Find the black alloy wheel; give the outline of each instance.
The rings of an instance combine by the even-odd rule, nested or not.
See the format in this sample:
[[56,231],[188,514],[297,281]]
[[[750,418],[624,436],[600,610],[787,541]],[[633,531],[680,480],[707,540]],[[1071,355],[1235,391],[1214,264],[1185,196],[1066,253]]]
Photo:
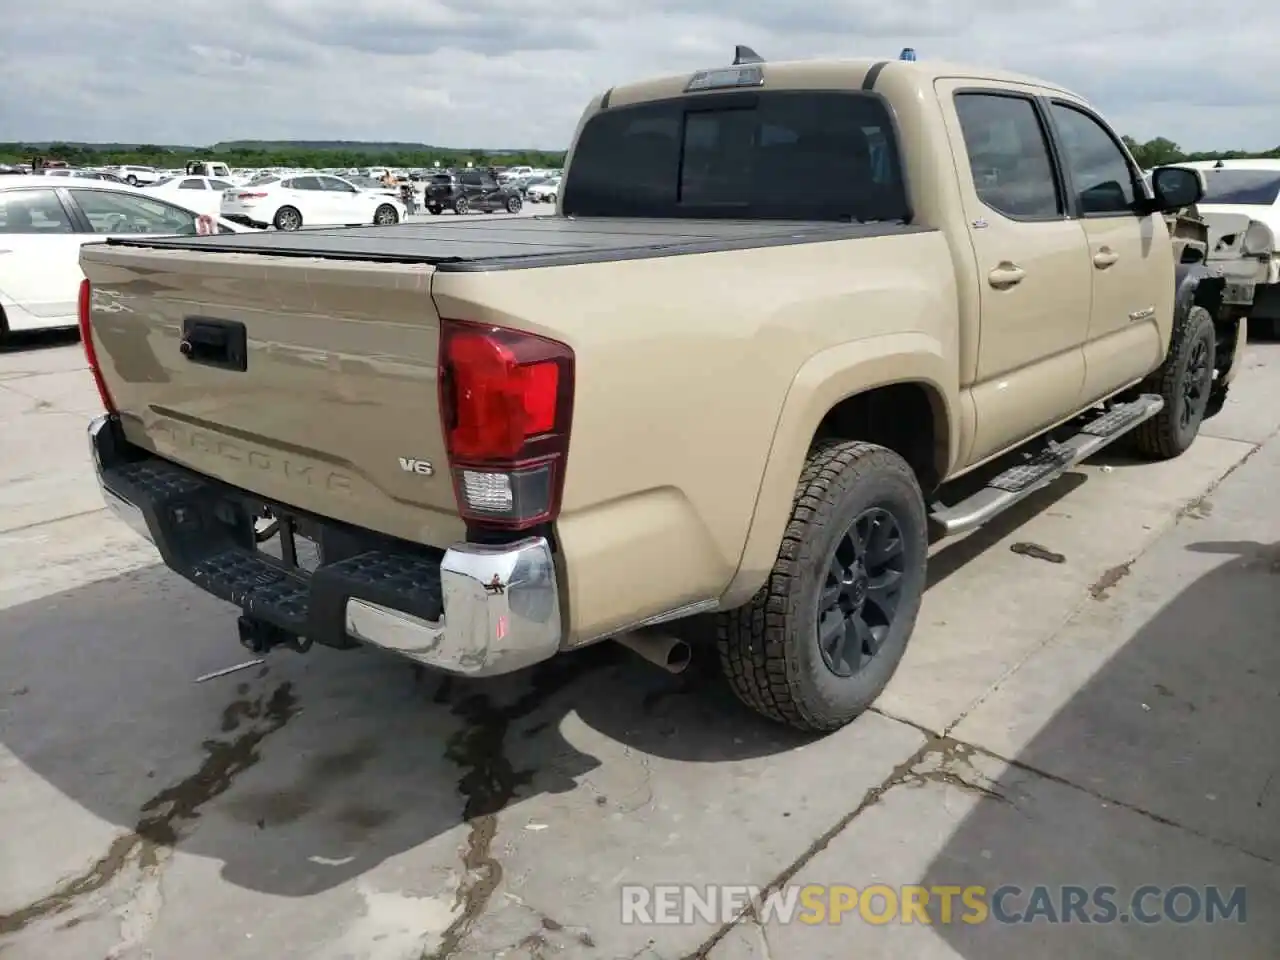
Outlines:
[[865,668],[881,649],[892,627],[900,605],[906,560],[903,538],[898,520],[888,508],[876,506],[863,511],[836,545],[827,566],[825,582],[820,595],[816,620],[820,649],[825,666],[837,676],[849,677]]

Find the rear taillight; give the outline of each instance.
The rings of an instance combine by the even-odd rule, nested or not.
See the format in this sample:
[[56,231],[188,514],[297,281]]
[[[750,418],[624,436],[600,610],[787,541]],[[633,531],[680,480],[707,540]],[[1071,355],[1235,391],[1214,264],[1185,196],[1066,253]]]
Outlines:
[[468,520],[491,527],[518,531],[556,519],[564,483],[574,391],[574,355],[567,345],[542,337],[498,327],[442,319],[439,369],[440,405],[448,455],[460,513]]
[[79,293],[78,310],[79,327],[84,353],[104,408],[109,413],[116,413],[116,408],[102,375],[93,340],[90,322],[92,292],[89,279],[84,279],[81,284]]
[[242,192],[237,195],[237,199],[244,200],[267,198],[268,194],[264,192]]

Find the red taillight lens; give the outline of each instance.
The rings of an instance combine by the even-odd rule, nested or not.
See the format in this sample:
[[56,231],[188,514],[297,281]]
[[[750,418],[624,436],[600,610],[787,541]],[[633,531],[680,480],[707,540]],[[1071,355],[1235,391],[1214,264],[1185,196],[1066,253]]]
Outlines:
[[266,198],[268,194],[264,192],[242,192],[237,195],[237,198],[241,200],[256,199]]
[[90,320],[92,292],[89,279],[83,279],[79,290],[78,313],[79,326],[82,344],[88,365],[106,412],[115,413],[116,407],[103,378],[93,342]]
[[553,520],[559,511],[568,446],[574,383],[574,356],[567,345],[521,331],[442,319],[439,371],[441,417],[460,511],[467,519],[506,529],[522,529]]

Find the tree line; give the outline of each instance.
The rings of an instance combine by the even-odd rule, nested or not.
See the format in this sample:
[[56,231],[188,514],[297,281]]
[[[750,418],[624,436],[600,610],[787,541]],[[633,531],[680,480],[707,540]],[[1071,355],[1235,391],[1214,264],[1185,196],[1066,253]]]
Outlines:
[[258,146],[238,145],[207,147],[169,147],[158,145],[104,145],[53,143],[41,146],[23,143],[0,143],[0,164],[29,163],[35,155],[48,160],[64,160],[71,166],[88,167],[133,164],[167,168],[181,168],[191,160],[216,160],[234,168],[290,167],[317,168],[362,168],[374,166],[417,168],[475,165],[528,165],[538,167],[559,167],[563,162],[565,152],[529,150],[492,151],[395,144],[384,150],[373,144],[353,145],[347,149],[283,143]]
[[[530,150],[492,151],[395,144],[386,145],[360,144],[340,148],[284,143],[259,145],[233,144],[206,148],[116,144],[104,145],[54,143],[43,147],[21,143],[0,143],[0,163],[26,163],[36,155],[64,161],[73,166],[100,166],[135,164],[179,169],[191,160],[216,159],[236,168],[288,167],[331,168],[361,168],[373,166],[420,168],[495,164],[558,168],[564,162],[565,152]],[[1142,143],[1126,136],[1124,141],[1140,166],[1146,169],[1159,165],[1185,161],[1242,158],[1280,158],[1280,146],[1263,152],[1250,152],[1238,150],[1187,152],[1170,139],[1159,137]]]
[[1145,142],[1139,142],[1125,135],[1123,140],[1138,164],[1144,169],[1187,161],[1253,158],[1280,158],[1280,146],[1262,152],[1253,152],[1238,150],[1186,152],[1176,143],[1161,136]]

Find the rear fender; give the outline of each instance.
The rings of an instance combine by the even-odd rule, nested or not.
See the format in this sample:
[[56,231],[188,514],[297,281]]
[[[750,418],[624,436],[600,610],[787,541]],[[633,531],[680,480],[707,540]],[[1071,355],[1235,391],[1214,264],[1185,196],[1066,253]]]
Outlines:
[[773,566],[790,514],[799,477],[816,433],[827,413],[846,398],[880,387],[912,382],[925,386],[933,396],[936,436],[941,438],[938,473],[945,476],[958,457],[958,434],[952,397],[957,377],[954,358],[949,363],[942,342],[921,332],[881,335],[836,346],[814,355],[800,369],[789,387],[771,445],[739,568],[720,601],[723,608],[731,608],[747,601],[761,587]]

